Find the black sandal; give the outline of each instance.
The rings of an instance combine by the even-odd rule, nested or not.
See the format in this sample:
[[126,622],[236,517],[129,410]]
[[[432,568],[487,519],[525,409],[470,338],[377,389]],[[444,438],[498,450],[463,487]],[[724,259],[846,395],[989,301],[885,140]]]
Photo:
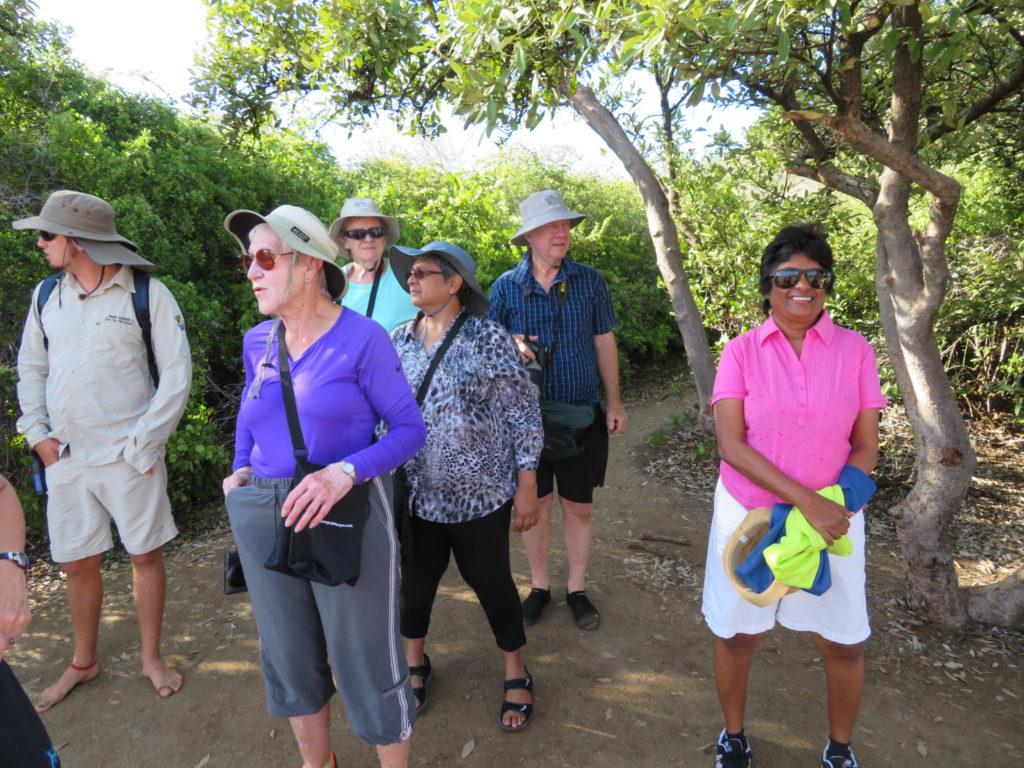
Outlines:
[[[533,712],[533,704],[518,704],[505,700],[502,704],[498,719],[499,728],[506,732],[517,732],[525,729],[531,723]],[[504,680],[504,692],[516,689],[523,689],[533,694],[533,679],[530,675],[528,668],[524,666],[527,676],[524,678]],[[504,724],[503,717],[507,711],[521,712],[524,716],[524,720],[517,726],[508,726]]]
[[420,715],[427,706],[427,688],[432,680],[433,676],[432,668],[429,656],[425,653],[423,653],[424,664],[409,667],[410,676],[418,676],[422,678],[423,682],[423,687],[413,687],[412,690],[419,702],[415,707],[415,715]]

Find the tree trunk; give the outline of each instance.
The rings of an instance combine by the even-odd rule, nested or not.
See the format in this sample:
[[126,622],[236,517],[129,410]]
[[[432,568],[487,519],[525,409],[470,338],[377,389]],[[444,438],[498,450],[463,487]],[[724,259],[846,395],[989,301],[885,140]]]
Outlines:
[[[909,606],[938,624],[953,628],[962,627],[967,619],[954,566],[949,531],[950,523],[966,494],[976,464],[967,431],[945,373],[930,321],[920,301],[915,302],[912,290],[901,277],[900,262],[915,261],[918,248],[906,219],[892,222],[877,204],[875,211],[878,228],[877,261],[877,285],[881,318],[891,359],[914,434],[919,472],[908,495],[890,511],[895,516],[898,536],[906,562]],[[903,257],[891,257],[902,250]]]
[[696,306],[682,262],[676,225],[671,216],[669,203],[659,179],[634,146],[612,113],[600,103],[593,91],[585,85],[578,85],[570,94],[568,86],[562,86],[562,93],[571,105],[619,157],[637,186],[645,206],[649,230],[655,250],[657,264],[667,288],[696,385],[702,425],[708,428],[711,423],[709,405],[715,374],[715,367],[700,314]]

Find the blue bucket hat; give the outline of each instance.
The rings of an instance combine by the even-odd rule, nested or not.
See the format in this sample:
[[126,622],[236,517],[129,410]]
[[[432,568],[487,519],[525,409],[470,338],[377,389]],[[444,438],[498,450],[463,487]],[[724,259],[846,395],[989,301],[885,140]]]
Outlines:
[[462,277],[465,285],[469,286],[471,293],[462,304],[469,314],[485,315],[490,307],[490,303],[475,277],[475,262],[463,248],[446,241],[433,241],[418,249],[394,245],[390,248],[389,255],[394,272],[403,288],[409,292],[407,279],[416,260],[422,258],[431,258],[444,261]]

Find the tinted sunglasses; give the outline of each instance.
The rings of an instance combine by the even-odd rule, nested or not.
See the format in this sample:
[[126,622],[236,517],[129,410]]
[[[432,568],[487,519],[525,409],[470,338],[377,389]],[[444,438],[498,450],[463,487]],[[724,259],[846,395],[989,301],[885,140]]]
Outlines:
[[295,251],[277,254],[270,249],[260,249],[255,254],[243,253],[240,257],[241,263],[244,271],[247,273],[254,260],[262,270],[267,271],[273,270],[280,256],[292,255]]
[[430,270],[420,267],[416,267],[410,271],[407,277],[407,282],[409,278],[414,278],[418,281],[422,281],[427,276],[435,274],[443,275],[442,270]]
[[44,231],[39,231],[39,236],[42,240],[46,242],[50,242],[55,239],[58,235],[55,233]]
[[387,235],[387,231],[385,227],[378,226],[367,229],[353,229],[347,230],[342,233],[345,237],[354,240],[362,240],[368,235],[375,239],[382,239]]
[[775,287],[785,290],[795,287],[798,283],[801,275],[805,276],[810,287],[814,289],[826,289],[830,287],[834,279],[834,273],[830,270],[817,268],[807,269],[786,268],[778,270],[770,275]]

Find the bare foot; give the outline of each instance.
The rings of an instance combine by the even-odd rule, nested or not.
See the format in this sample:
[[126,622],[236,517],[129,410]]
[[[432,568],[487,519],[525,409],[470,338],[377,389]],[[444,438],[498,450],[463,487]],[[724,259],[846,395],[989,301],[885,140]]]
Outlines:
[[36,711],[41,713],[48,710],[63,700],[74,688],[80,684],[88,682],[96,678],[100,672],[98,659],[86,667],[69,665],[59,679],[52,685],[42,692],[35,706]]
[[144,665],[143,672],[150,680],[161,698],[167,698],[178,692],[183,686],[183,676],[161,659],[150,665]]

